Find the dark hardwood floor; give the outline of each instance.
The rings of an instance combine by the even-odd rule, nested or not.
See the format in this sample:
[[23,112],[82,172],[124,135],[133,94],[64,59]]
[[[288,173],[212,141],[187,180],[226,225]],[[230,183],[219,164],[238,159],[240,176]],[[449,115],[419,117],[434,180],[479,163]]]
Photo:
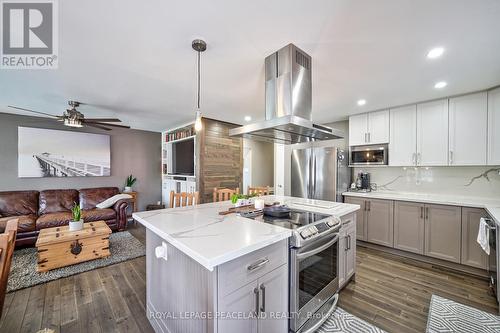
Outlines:
[[[153,331],[146,317],[145,302],[145,257],[136,259],[17,291],[7,295],[3,316],[0,320],[0,332],[34,332],[48,327],[56,332],[149,332]],[[341,293],[340,306],[349,312],[389,332],[424,332],[431,294],[435,294],[494,313],[498,311],[494,298],[488,295],[488,284],[484,280],[442,269],[416,261],[402,258],[358,246],[356,282],[352,281]],[[141,241],[145,242],[145,232],[141,226],[132,227],[128,230]]]
[[492,313],[498,314],[498,307],[494,297],[488,294],[488,281],[414,260],[405,258],[358,246],[357,251],[357,271],[355,281],[351,281],[340,293],[339,306],[350,313],[389,332],[425,332],[431,296],[433,294]]

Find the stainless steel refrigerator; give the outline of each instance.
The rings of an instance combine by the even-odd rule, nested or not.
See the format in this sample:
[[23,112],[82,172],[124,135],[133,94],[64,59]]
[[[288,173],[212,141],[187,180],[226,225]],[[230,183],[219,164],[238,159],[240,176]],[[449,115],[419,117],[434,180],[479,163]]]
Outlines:
[[291,195],[295,197],[342,202],[342,193],[348,190],[351,180],[351,174],[352,170],[348,166],[348,158],[347,151],[342,150],[335,147],[318,147],[316,148],[296,149],[292,151],[291,160]]

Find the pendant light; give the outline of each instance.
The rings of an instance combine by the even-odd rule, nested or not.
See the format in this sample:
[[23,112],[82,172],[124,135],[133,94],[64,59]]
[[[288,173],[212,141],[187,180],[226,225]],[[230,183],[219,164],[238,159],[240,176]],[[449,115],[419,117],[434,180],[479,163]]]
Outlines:
[[205,51],[207,47],[206,42],[200,39],[197,39],[192,41],[192,47],[197,53],[197,106],[195,122],[195,126],[194,126],[196,131],[200,131],[202,128],[202,117],[200,107],[200,80],[201,82],[200,68],[201,52]]

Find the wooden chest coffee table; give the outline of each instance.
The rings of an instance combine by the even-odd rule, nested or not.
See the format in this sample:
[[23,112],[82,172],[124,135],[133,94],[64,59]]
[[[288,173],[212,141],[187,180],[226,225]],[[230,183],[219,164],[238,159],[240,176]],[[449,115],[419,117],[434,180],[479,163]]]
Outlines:
[[36,244],[38,252],[38,259],[37,272],[45,272],[54,269],[78,263],[108,256],[110,255],[109,244],[109,236],[112,232],[104,221],[84,223],[84,230],[76,231],[69,231],[69,227],[65,226],[42,229],[39,234]]

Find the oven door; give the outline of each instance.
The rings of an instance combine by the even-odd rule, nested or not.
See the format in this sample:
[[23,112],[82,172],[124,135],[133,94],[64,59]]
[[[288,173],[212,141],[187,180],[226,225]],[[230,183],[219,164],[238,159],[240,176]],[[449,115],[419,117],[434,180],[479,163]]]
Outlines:
[[291,314],[290,327],[292,331],[298,331],[313,315],[320,308],[338,292],[338,252],[339,250],[338,233],[334,233],[320,239],[316,242],[309,244],[299,248],[292,248],[290,254],[291,258],[290,262],[291,266],[290,275],[290,310]]
[[382,144],[384,145],[359,146],[355,146],[350,148],[350,165],[388,165],[388,145]]

